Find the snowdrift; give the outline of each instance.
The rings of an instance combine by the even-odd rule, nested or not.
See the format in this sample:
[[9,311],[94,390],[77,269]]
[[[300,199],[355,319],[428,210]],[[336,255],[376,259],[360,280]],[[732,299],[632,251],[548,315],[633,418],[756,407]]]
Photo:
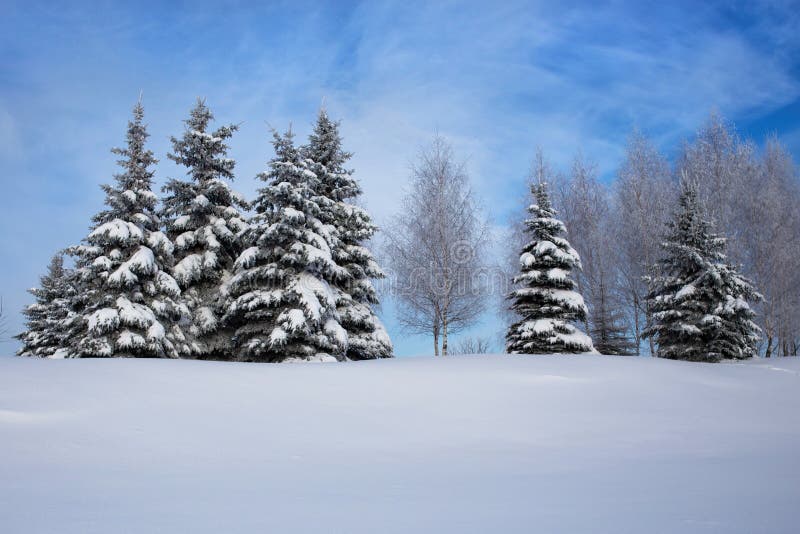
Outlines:
[[0,357],[0,533],[227,532],[455,533],[568,532],[647,533],[726,532],[797,532],[800,512],[800,360],[783,360],[711,365],[636,358],[589,356],[477,356],[473,357],[413,358],[355,363],[282,365],[150,360],[43,360]]

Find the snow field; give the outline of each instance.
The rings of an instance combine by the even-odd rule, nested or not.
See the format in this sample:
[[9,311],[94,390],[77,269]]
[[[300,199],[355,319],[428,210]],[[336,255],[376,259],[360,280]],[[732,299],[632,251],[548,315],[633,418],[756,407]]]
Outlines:
[[697,364],[640,358],[588,356],[474,356],[284,365],[158,360],[54,360],[0,358],[0,533],[227,532],[503,532],[588,532],[629,533],[720,532],[796,532],[800,517],[800,360]]

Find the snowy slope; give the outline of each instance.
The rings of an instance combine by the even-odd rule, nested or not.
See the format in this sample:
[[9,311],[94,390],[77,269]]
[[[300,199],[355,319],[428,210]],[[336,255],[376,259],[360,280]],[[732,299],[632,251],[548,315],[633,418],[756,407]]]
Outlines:
[[711,365],[660,361],[647,358],[486,356],[406,359],[339,364],[276,365],[146,360],[45,360],[0,358],[0,533],[233,532],[321,532],[362,533],[407,532],[606,532],[610,533],[737,532],[796,532],[800,523],[800,360]]

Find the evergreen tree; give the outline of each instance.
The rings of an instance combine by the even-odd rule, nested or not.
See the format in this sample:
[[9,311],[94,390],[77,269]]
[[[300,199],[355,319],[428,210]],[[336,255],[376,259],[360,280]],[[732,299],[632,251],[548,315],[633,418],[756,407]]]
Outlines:
[[613,302],[613,298],[606,283],[601,279],[596,290],[595,301],[591,314],[591,323],[592,327],[590,332],[594,347],[599,353],[607,355],[632,355],[636,353],[636,344],[630,339],[620,307]]
[[275,158],[269,163],[269,171],[258,176],[268,184],[260,190],[255,205],[256,213],[242,238],[247,247],[236,261],[234,274],[226,286],[229,302],[225,321],[236,328],[234,339],[238,357],[244,360],[277,362],[290,359],[343,358],[347,347],[347,335],[340,325],[336,308],[336,296],[329,283],[334,277],[346,275],[344,270],[336,265],[331,255],[332,229],[320,221],[321,207],[317,204],[319,180],[295,146],[291,131],[283,135],[274,132]]
[[582,297],[575,289],[576,285],[571,276],[572,269],[580,268],[580,257],[563,236],[566,232],[564,224],[555,218],[556,212],[551,206],[545,182],[531,187],[536,203],[527,208],[532,218],[525,221],[526,232],[532,240],[523,248],[520,258],[521,274],[514,278],[514,283],[520,286],[509,295],[511,308],[521,319],[510,326],[506,336],[506,351],[513,354],[566,353],[590,352],[594,350],[591,339],[577,328],[573,323],[586,320],[587,310]]
[[36,302],[29,305],[23,310],[23,314],[26,318],[26,331],[14,337],[23,344],[16,354],[21,356],[52,357],[65,354],[63,350],[66,346],[67,327],[66,322],[71,315],[70,302],[74,295],[74,289],[69,279],[70,275],[69,271],[64,268],[64,254],[60,252],[51,258],[47,273],[40,278],[40,287],[28,290],[35,297]]
[[176,341],[181,357],[209,359],[231,359],[231,333],[219,322],[224,309],[224,300],[220,292],[221,284],[231,275],[233,265],[241,250],[239,235],[247,226],[240,210],[248,208],[247,203],[231,189],[226,180],[232,180],[235,161],[226,157],[228,148],[225,142],[237,129],[236,125],[223,126],[211,132],[207,130],[214,116],[202,100],[198,100],[185,123],[185,132],[181,138],[172,138],[173,152],[167,156],[187,168],[188,180],[171,179],[163,190],[168,193],[163,202],[168,236],[174,243],[175,264],[171,272],[183,291],[183,300],[189,311],[189,318],[181,324],[181,332]]
[[648,297],[653,311],[653,323],[644,331],[645,336],[654,338],[658,346],[657,356],[670,359],[713,362],[722,359],[740,359],[754,357],[760,330],[752,320],[755,315],[746,301],[761,299],[749,281],[738,274],[735,268],[725,262],[725,239],[711,232],[711,224],[706,218],[698,197],[696,186],[684,177],[678,210],[673,221],[668,224],[669,231],[666,240],[662,245],[664,256],[657,265],[652,290]]
[[111,150],[122,158],[117,163],[124,171],[115,175],[115,185],[102,185],[106,195],[106,209],[94,216],[92,230],[83,245],[72,247],[70,251],[76,258],[76,293],[73,306],[78,312],[78,320],[70,322],[70,354],[75,357],[179,357],[175,347],[167,335],[184,312],[179,303],[180,291],[176,282],[166,271],[171,260],[172,242],[159,230],[160,222],[156,212],[157,197],[152,191],[153,172],[150,167],[156,163],[153,153],[144,147],[148,136],[143,120],[143,107],[139,102],[133,109],[133,120],[128,123],[127,148]]
[[362,191],[351,170],[344,167],[353,154],[343,150],[338,124],[328,117],[326,110],[321,108],[315,126],[303,154],[311,161],[312,168],[319,180],[317,202],[321,211],[319,217],[322,223],[328,226],[334,239],[332,251],[333,260],[346,270],[346,275],[332,280],[341,324],[348,334],[347,358],[357,360],[391,357],[393,348],[387,332],[373,309],[379,302],[372,280],[385,277],[366,244],[377,230],[366,210],[354,205]]

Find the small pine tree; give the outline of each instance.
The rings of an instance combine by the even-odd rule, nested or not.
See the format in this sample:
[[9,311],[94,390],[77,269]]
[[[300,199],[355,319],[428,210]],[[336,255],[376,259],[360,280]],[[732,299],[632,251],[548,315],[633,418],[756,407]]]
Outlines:
[[124,171],[114,176],[116,185],[104,185],[107,209],[94,216],[92,230],[83,244],[69,249],[76,259],[76,293],[72,307],[78,311],[79,320],[70,322],[70,355],[76,357],[178,357],[177,350],[167,335],[184,312],[179,303],[180,291],[176,282],[166,271],[171,260],[172,244],[160,230],[160,222],[156,212],[157,197],[152,191],[153,171],[149,168],[156,163],[153,153],[144,147],[148,136],[143,120],[143,107],[139,102],[133,109],[133,120],[128,123],[127,148],[111,150],[122,158],[117,163]]
[[198,101],[185,122],[186,128],[182,138],[172,138],[173,152],[168,157],[188,169],[189,180],[171,179],[163,189],[167,194],[163,201],[168,236],[174,243],[175,264],[171,272],[183,291],[183,301],[189,311],[189,319],[183,323],[175,342],[182,357],[208,359],[231,359],[231,331],[225,329],[220,321],[224,308],[224,299],[220,291],[222,282],[229,277],[236,259],[241,251],[240,234],[247,226],[240,210],[248,208],[245,200],[232,190],[226,181],[233,179],[234,161],[226,157],[228,148],[224,142],[238,129],[236,125],[223,126],[212,132],[208,131],[213,115],[202,99]]
[[261,189],[255,204],[256,214],[242,237],[247,247],[236,261],[234,274],[225,287],[229,300],[225,322],[235,328],[234,342],[238,357],[243,360],[278,362],[290,359],[344,358],[347,344],[347,334],[339,324],[334,293],[329,284],[330,279],[346,274],[332,259],[330,228],[318,220],[321,210],[316,201],[317,176],[309,169],[309,164],[295,147],[291,131],[284,135],[274,134],[275,157],[270,163],[270,170],[258,176],[268,184]]
[[382,323],[372,308],[380,303],[372,280],[385,277],[366,244],[378,230],[368,213],[353,203],[361,194],[361,188],[353,176],[353,171],[344,167],[353,154],[343,150],[338,124],[328,117],[326,110],[321,108],[315,126],[303,153],[311,161],[312,168],[319,180],[318,201],[321,212],[319,217],[322,223],[329,226],[331,235],[335,237],[332,247],[333,260],[346,270],[346,276],[333,279],[332,285],[336,295],[337,307],[342,327],[346,330],[348,337],[347,357],[352,360],[360,360],[391,357],[393,349],[390,339]]
[[599,353],[607,355],[633,355],[636,351],[636,344],[629,338],[627,329],[624,324],[624,319],[619,307],[614,305],[611,295],[606,284],[601,280],[597,289],[598,294],[595,299],[595,303],[591,315],[591,329],[590,334],[595,348]]
[[523,249],[520,258],[521,274],[514,278],[514,283],[521,286],[510,294],[511,308],[521,319],[510,326],[506,336],[506,351],[515,354],[579,353],[594,351],[591,339],[577,328],[574,323],[586,320],[587,310],[582,297],[576,290],[576,285],[571,276],[571,271],[580,267],[580,257],[563,236],[566,232],[563,222],[555,218],[556,214],[550,203],[545,182],[531,187],[536,203],[527,208],[532,218],[525,221],[526,232],[532,239]]
[[64,254],[60,252],[52,257],[46,274],[41,277],[39,287],[28,290],[35,297],[36,302],[29,305],[23,310],[23,314],[26,318],[26,331],[14,337],[23,344],[16,354],[22,356],[45,357],[52,357],[65,354],[63,350],[66,346],[67,334],[67,327],[66,322],[71,315],[70,301],[75,293],[71,283],[69,270],[64,267]]
[[670,359],[714,362],[723,359],[744,359],[755,355],[760,329],[752,320],[755,316],[747,301],[761,298],[750,282],[738,274],[732,266],[725,263],[725,239],[711,232],[711,224],[705,217],[694,183],[684,177],[678,210],[673,221],[669,223],[666,241],[662,245],[664,256],[656,267],[656,275],[652,281],[653,289],[647,298],[653,310],[652,323],[644,332],[645,337],[653,337],[658,346],[657,356]]

